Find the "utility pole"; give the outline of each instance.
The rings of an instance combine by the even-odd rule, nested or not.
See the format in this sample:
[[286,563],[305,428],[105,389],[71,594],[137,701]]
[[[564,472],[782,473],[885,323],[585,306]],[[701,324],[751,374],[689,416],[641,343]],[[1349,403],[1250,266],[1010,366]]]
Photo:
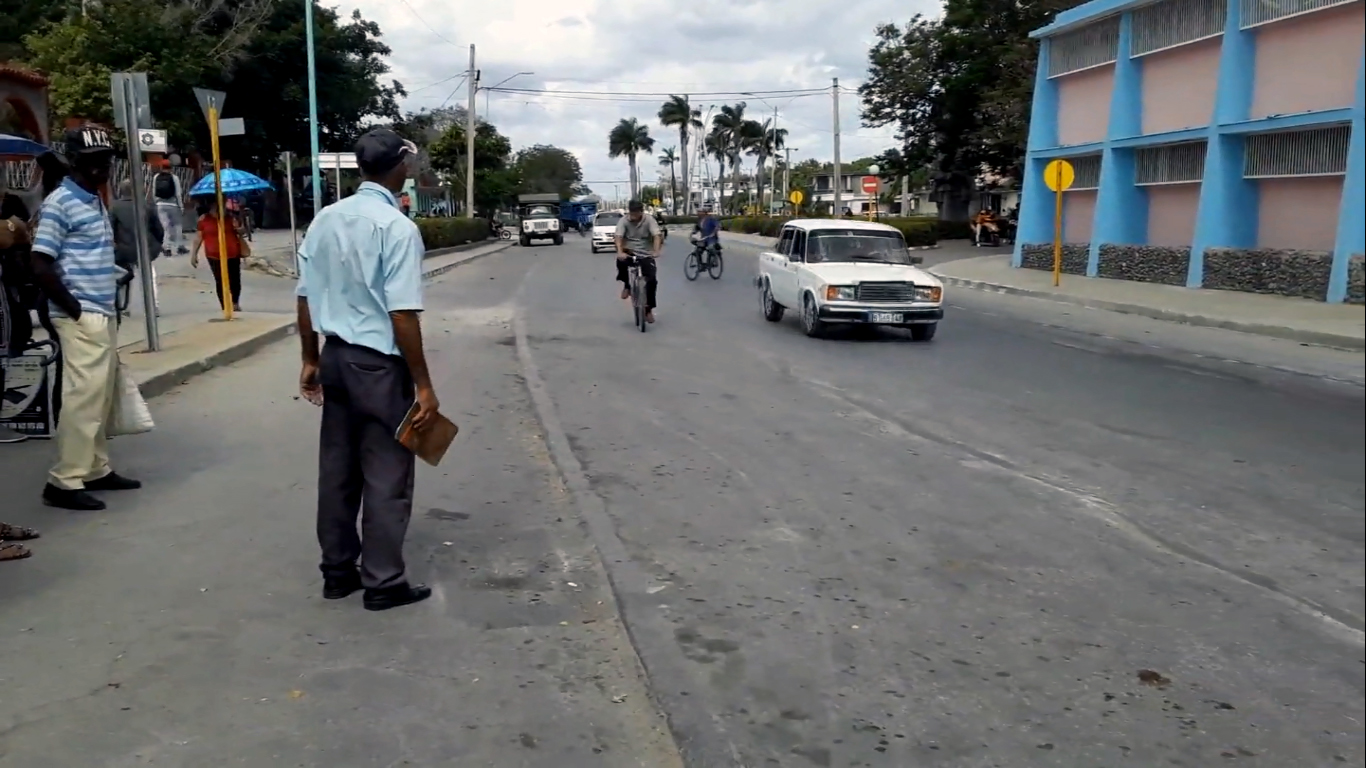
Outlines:
[[476,67],[476,56],[475,45],[470,44],[469,69],[467,74],[468,94],[466,137],[466,149],[467,153],[466,174],[467,178],[466,191],[466,218],[474,219],[475,149],[476,121],[475,111],[478,88],[479,73]]
[[901,179],[901,217],[909,216],[909,203],[910,199],[909,176],[903,175]]
[[833,204],[832,215],[838,218],[842,213],[842,172],[840,150],[839,90],[838,78],[834,78],[832,85],[833,117]]
[[[771,215],[773,211],[772,201],[774,203],[776,176],[776,156],[770,166],[770,182],[769,186],[770,202],[766,214]],[[772,135],[773,149],[777,149],[778,132],[777,134],[779,110],[775,105],[772,127]]]

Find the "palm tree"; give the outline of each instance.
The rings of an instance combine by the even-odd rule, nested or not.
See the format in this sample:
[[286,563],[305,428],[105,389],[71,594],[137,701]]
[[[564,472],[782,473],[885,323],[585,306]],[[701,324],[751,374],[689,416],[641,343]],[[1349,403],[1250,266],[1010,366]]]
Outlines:
[[656,142],[648,133],[648,127],[638,122],[637,118],[624,118],[609,132],[609,157],[615,159],[625,156],[628,161],[630,172],[630,185],[632,199],[638,199],[639,185],[637,159],[638,154],[651,154]]
[[675,169],[675,165],[680,161],[674,147],[670,146],[665,149],[662,153],[659,161],[660,165],[669,168],[671,176],[671,184],[670,188],[672,205],[671,205],[674,215],[678,215],[678,201]]
[[728,157],[726,139],[714,127],[705,138],[703,147],[705,156],[717,160],[718,164],[718,173],[716,177],[718,213],[724,213],[724,179],[726,163]]
[[788,130],[784,128],[775,128],[771,119],[758,126],[757,138],[751,140],[750,153],[757,156],[756,182],[759,202],[762,204],[765,186],[764,181],[764,171],[767,159],[773,156],[785,146],[785,140]]
[[700,109],[692,107],[687,96],[673,95],[663,103],[658,113],[658,118],[664,127],[677,127],[679,134],[679,145],[682,149],[681,162],[681,171],[684,179],[685,215],[689,213],[691,199],[690,192],[689,153],[687,149],[690,145],[689,140],[691,131],[703,129]]

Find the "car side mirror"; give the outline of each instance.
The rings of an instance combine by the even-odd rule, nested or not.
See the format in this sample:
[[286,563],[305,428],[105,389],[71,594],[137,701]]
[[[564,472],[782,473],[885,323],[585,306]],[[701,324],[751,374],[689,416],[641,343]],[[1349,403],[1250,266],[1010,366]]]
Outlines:
[[919,265],[924,263],[924,257],[920,255],[913,255],[909,258],[912,265]]

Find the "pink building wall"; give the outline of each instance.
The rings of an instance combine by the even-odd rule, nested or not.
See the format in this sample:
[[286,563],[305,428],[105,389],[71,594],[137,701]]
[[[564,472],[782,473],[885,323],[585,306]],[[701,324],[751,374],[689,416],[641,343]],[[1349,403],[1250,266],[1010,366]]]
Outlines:
[[1355,2],[1348,5],[1315,12],[1282,21],[1273,22],[1256,28],[1256,61],[1252,118],[1309,111],[1350,107],[1354,100],[1356,80],[1366,26],[1366,3]]
[[1107,131],[1114,76],[1112,64],[1058,77],[1058,91],[1059,103],[1058,128],[1060,145],[1076,145],[1104,140]]
[[1145,186],[1148,202],[1148,243],[1152,245],[1181,247],[1191,245],[1198,213],[1201,184],[1196,183]]
[[1212,117],[1215,94],[1217,90],[1220,52],[1222,40],[1223,36],[1143,56],[1138,61],[1142,71],[1142,131],[1147,134],[1207,126]]
[[1063,227],[1063,241],[1067,243],[1089,243],[1091,236],[1097,198],[1097,190],[1081,190],[1064,192]]
[[1334,249],[1339,208],[1343,186],[1343,176],[1264,179],[1258,180],[1259,202],[1259,227],[1257,241],[1259,248],[1304,249],[1330,251]]

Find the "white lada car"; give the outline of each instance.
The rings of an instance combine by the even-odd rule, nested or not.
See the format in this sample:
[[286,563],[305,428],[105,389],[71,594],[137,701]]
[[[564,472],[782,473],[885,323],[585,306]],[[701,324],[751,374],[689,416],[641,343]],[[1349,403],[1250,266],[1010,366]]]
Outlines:
[[932,339],[943,316],[943,287],[941,281],[917,266],[924,258],[911,254],[900,231],[884,224],[849,220],[799,219],[786,223],[773,250],[761,253],[756,282],[765,319],[778,323],[789,308],[799,313],[804,331],[810,336],[818,336],[831,324],[859,324],[908,328],[913,340],[926,341]]

